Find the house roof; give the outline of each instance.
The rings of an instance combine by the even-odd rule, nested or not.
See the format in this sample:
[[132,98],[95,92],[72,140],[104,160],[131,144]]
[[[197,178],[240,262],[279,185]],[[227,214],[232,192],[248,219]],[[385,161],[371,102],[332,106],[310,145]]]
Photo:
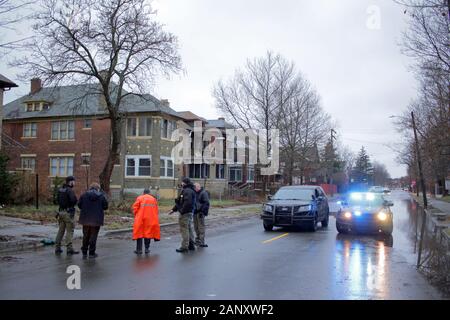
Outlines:
[[[107,115],[107,111],[100,92],[100,88],[98,84],[85,84],[78,85],[51,87],[44,87],[34,94],[29,94],[24,96],[9,103],[4,106],[4,120],[57,117],[72,116],[94,116]],[[143,95],[129,95],[125,97],[121,104],[120,111],[126,113],[160,112],[181,118],[177,112],[166,105],[162,104],[158,99],[149,94]],[[47,110],[26,112],[25,104],[30,101],[44,101],[50,103],[51,107]]]
[[0,88],[6,88],[17,87],[19,86],[4,76],[0,74]]
[[207,125],[205,126],[211,128],[228,129],[233,129],[234,127],[233,125],[225,121],[224,119],[220,118],[216,120],[207,120]]
[[204,121],[206,122],[207,120],[206,119],[199,116],[195,114],[190,111],[179,111],[178,114],[187,121],[193,121],[197,120]]

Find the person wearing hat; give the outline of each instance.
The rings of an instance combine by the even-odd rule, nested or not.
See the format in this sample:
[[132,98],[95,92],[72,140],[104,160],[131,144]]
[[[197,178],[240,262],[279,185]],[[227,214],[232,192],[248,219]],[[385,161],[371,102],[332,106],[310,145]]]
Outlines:
[[57,199],[57,203],[59,207],[57,216],[59,228],[55,241],[56,246],[55,250],[55,254],[60,254],[63,252],[61,248],[61,243],[65,233],[65,243],[67,250],[68,255],[78,254],[80,252],[73,250],[72,242],[75,224],[75,206],[77,202],[77,198],[73,190],[75,183],[75,178],[72,176],[67,177],[63,186],[58,190]]
[[138,255],[142,254],[143,241],[145,246],[145,254],[150,254],[150,243],[152,238],[155,241],[160,241],[160,226],[158,216],[158,205],[157,200],[154,196],[150,194],[150,190],[147,188],[143,190],[143,195],[138,196],[132,207],[133,212],[135,217],[133,227],[133,240],[136,240],[136,249],[134,252]]
[[175,205],[169,213],[170,214],[177,211],[179,212],[179,221],[180,231],[182,238],[181,248],[175,250],[181,253],[188,252],[188,250],[195,250],[194,239],[194,234],[192,225],[193,215],[195,211],[196,197],[193,185],[189,178],[185,177],[182,181],[182,190],[179,196],[175,201]]

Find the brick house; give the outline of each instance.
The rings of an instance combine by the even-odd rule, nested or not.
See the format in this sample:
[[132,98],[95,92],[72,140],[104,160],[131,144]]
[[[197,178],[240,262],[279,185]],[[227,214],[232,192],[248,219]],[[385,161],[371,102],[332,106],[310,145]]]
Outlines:
[[19,86],[7,78],[0,74],[0,149],[1,151],[3,137],[2,130],[3,107],[3,98],[4,92],[12,88],[13,87],[17,87]]
[[[208,120],[198,116],[189,111],[183,111],[178,113],[184,118],[184,122],[188,131],[194,131],[194,126],[195,122],[202,127],[202,140],[206,139],[201,146],[204,148],[216,138],[216,134],[212,133],[210,139],[204,136],[206,130],[212,129],[220,131],[223,147],[222,163],[208,163],[206,162],[196,163],[193,157],[190,163],[183,164],[183,175],[190,177],[193,182],[198,182],[208,190],[213,196],[220,196],[231,192],[235,189],[243,190],[244,189],[254,188],[254,184],[256,179],[255,168],[253,165],[248,165],[248,147],[239,144],[239,148],[245,149],[246,155],[246,159],[244,163],[238,163],[237,154],[237,147],[234,148],[234,158],[232,162],[227,162],[227,156],[226,152],[227,142],[227,129],[236,129],[233,125],[227,122],[222,118],[212,120]],[[191,148],[194,149],[194,144],[191,140]],[[191,155],[194,156],[193,150]]]
[[[22,169],[37,173],[39,177],[39,188],[42,194],[49,196],[55,177],[64,177],[72,174],[77,178],[76,193],[80,193],[93,181],[97,181],[107,157],[110,143],[110,124],[104,104],[99,94],[97,85],[92,84],[52,87],[42,87],[40,79],[32,79],[30,93],[4,106],[5,116],[3,121],[4,133],[13,141],[4,147],[11,159],[9,165],[11,170]],[[170,140],[171,131],[177,127],[177,121],[183,121],[177,112],[170,108],[167,101],[160,101],[150,95],[139,96],[129,95],[124,101],[121,108],[125,123],[123,133],[120,162],[115,165],[111,179],[111,192],[113,197],[117,198],[129,193],[141,193],[144,187],[152,187],[162,196],[172,197],[175,191],[176,181],[179,177],[179,172],[170,158],[171,150],[175,142]]]

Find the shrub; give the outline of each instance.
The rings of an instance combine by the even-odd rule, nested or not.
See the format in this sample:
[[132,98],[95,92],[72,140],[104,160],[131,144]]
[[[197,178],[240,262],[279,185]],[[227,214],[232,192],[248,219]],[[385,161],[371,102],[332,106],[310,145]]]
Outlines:
[[13,174],[9,173],[7,169],[7,164],[10,158],[5,154],[0,152],[0,204],[5,204],[11,202],[11,194],[17,182]]

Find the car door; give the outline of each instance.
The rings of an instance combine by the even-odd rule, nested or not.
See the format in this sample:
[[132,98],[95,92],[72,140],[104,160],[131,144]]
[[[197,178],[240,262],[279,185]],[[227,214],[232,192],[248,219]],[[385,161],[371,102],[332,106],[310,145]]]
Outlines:
[[324,201],[320,191],[317,187],[314,191],[314,195],[316,200],[317,210],[318,219],[320,222],[323,218],[323,203]]
[[320,189],[321,195],[322,193],[323,201],[323,217],[325,218],[329,213],[329,206],[328,199],[323,189]]

